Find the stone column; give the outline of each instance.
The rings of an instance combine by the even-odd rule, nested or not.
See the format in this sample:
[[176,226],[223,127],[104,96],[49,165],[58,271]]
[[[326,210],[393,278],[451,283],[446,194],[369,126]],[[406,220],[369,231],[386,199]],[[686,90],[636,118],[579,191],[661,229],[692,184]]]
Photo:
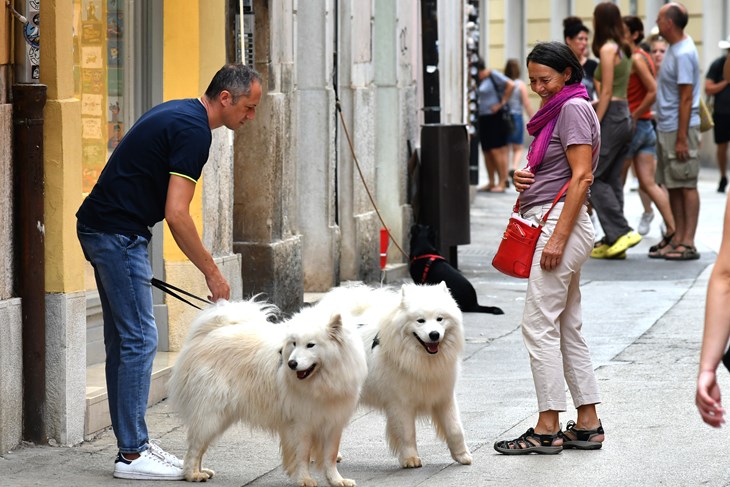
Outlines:
[[333,80],[335,13],[334,0],[313,0],[299,3],[297,13],[297,56],[296,60],[298,104],[296,110],[298,118],[298,131],[296,156],[297,164],[298,208],[299,228],[302,235],[302,259],[305,290],[311,292],[323,292],[339,283],[340,235],[337,221],[336,192],[336,166],[335,139],[339,121],[335,109],[335,97]]
[[263,76],[263,95],[254,121],[236,131],[234,145],[234,175],[233,250],[242,256],[241,276],[244,297],[260,293],[284,311],[293,311],[301,306],[303,295],[302,244],[297,228],[297,180],[295,154],[297,129],[293,112],[295,105],[294,100],[295,72],[293,68],[295,29],[296,24],[291,2],[280,0],[254,0],[255,18],[255,67]]
[[[339,2],[339,51],[338,55],[339,75],[339,92],[345,121],[365,182],[374,194],[377,190],[375,182],[375,94],[373,82],[373,62],[371,22],[373,12],[371,3],[351,0]],[[341,232],[341,267],[340,276],[343,280],[378,281],[380,276],[379,261],[379,233],[380,223],[369,199],[363,182],[356,167],[352,151],[343,130],[338,135],[338,209]]]
[[[409,227],[412,220],[411,206],[408,201],[407,185],[408,181],[408,141],[412,142],[410,147],[414,152],[418,143],[418,111],[416,107],[416,83],[412,68],[412,51],[418,51],[418,10],[412,8],[419,2],[391,2],[387,0],[377,0],[375,4],[374,33],[373,40],[375,63],[374,79],[376,90],[375,158],[377,169],[377,200],[384,219],[394,237],[404,252],[409,253]],[[403,255],[392,242],[389,247],[386,271],[386,281],[407,276],[408,255]]]

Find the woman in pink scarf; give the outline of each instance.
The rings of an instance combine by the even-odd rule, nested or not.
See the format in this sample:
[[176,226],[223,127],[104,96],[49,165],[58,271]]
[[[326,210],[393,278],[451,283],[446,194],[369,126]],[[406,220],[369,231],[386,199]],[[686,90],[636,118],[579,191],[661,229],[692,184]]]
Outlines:
[[[569,182],[568,191],[550,214],[538,242],[529,279],[521,328],[530,359],[538,402],[539,415],[536,426],[517,438],[496,442],[493,447],[502,454],[556,454],[567,448],[591,450],[601,448],[605,435],[595,408],[600,401],[597,383],[586,342],[581,332],[582,323],[580,289],[580,272],[593,247],[593,228],[587,212],[586,203],[600,147],[600,125],[581,81],[583,74],[581,64],[567,45],[555,42],[537,44],[526,59],[531,88],[542,100],[540,109],[527,125],[528,132],[535,137],[529,149],[527,167],[514,173],[515,188],[520,192],[520,211],[525,219],[539,220],[551,205],[553,200],[565,183]],[[565,387],[566,380],[577,412],[576,420],[568,422],[563,432],[558,414],[567,410]]]

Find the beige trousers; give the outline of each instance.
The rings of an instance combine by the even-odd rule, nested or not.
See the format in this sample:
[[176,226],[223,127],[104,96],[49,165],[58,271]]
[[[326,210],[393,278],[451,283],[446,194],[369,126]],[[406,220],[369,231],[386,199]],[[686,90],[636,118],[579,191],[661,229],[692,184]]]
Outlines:
[[[566,381],[575,406],[600,403],[598,387],[586,342],[581,332],[582,322],[580,283],[580,269],[589,256],[593,245],[594,232],[586,207],[582,206],[558,267],[551,271],[545,271],[539,266],[543,248],[552,234],[563,207],[563,203],[558,203],[551,213],[536,247],[529,279],[524,311],[521,327],[525,344],[529,354],[539,407],[539,411],[563,411],[567,409],[565,386]],[[550,208],[548,204],[532,208],[524,213],[524,217],[538,219]]]

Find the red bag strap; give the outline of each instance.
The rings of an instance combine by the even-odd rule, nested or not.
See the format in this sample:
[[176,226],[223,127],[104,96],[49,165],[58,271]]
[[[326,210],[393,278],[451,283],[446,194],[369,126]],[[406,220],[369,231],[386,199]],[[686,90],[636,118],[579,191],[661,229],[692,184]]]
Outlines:
[[[560,200],[567,190],[571,181],[567,181],[558,193],[549,209],[543,216],[541,219],[541,225],[544,225],[550,213],[559,200]],[[513,212],[519,213],[519,195],[513,208]]]

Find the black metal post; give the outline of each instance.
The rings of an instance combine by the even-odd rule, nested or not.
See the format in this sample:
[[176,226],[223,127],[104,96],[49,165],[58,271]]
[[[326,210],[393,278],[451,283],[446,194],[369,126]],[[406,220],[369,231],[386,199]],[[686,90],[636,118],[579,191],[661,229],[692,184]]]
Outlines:
[[45,291],[44,232],[43,110],[46,100],[46,86],[39,84],[15,84],[13,88],[13,155],[15,198],[15,244],[16,266],[15,270],[17,294],[22,300],[23,402],[23,438],[38,444],[48,443],[45,425],[46,388]]

